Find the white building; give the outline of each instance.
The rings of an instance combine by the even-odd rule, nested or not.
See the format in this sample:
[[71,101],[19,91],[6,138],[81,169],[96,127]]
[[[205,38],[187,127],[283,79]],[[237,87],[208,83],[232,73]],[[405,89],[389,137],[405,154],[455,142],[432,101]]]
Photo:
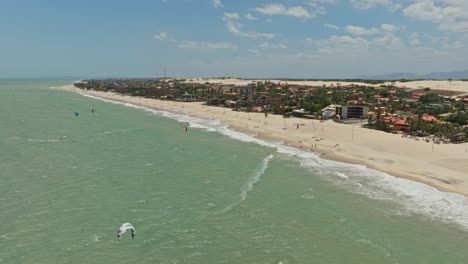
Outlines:
[[335,114],[341,119],[345,119],[356,118],[356,119],[361,118],[367,118],[369,108],[366,106],[338,106],[337,105]]

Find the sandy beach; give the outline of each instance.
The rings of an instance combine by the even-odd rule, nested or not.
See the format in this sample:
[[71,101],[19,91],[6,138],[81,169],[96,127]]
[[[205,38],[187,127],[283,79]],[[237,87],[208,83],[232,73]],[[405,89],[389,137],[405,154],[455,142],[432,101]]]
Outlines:
[[73,87],[74,92],[81,92],[107,99],[139,105],[159,110],[163,110],[195,117],[218,120],[235,130],[247,133],[262,139],[279,142],[319,154],[321,158],[349,163],[360,164],[396,176],[424,183],[443,191],[454,192],[468,196],[468,143],[460,144],[434,144],[419,140],[404,138],[399,135],[363,128],[358,125],[340,124],[330,120],[324,121],[293,118],[284,118],[278,115],[268,115],[267,119],[263,113],[249,113],[233,111],[226,108],[206,106],[199,102],[189,103],[156,100],[138,97],[132,97],[111,93],[77,89]]

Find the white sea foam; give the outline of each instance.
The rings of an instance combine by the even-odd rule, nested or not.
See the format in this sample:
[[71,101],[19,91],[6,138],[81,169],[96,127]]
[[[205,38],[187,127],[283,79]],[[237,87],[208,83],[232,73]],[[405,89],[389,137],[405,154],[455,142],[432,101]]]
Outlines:
[[339,172],[335,172],[336,175],[344,179],[349,179],[349,177],[343,173]]
[[321,159],[314,153],[310,153],[302,150],[276,143],[267,142],[239,132],[230,129],[219,121],[197,118],[165,111],[160,111],[133,104],[119,102],[81,93],[83,96],[142,110],[180,121],[189,123],[191,127],[201,128],[208,131],[217,132],[240,141],[254,143],[259,145],[276,149],[276,152],[289,156],[297,158],[302,166],[313,171],[313,172],[333,181],[332,172],[339,176],[344,175],[349,178],[345,182],[341,179],[336,183],[349,188],[351,191],[363,194],[374,199],[380,199],[390,200],[396,202],[402,206],[404,212],[421,214],[429,217],[432,219],[452,224],[458,224],[468,231],[468,198],[458,194],[443,192],[425,184],[391,176],[385,173],[373,170],[361,165],[349,164]]
[[136,128],[131,128],[133,129],[124,129],[118,130],[108,131],[102,132],[105,134],[109,134],[123,132],[129,131],[136,130]]
[[27,141],[32,142],[58,142],[62,140],[58,139],[27,139]]
[[102,236],[100,236],[96,234],[94,234],[93,237],[93,241],[95,242],[99,242],[101,237]]
[[239,200],[238,200],[234,203],[228,206],[224,209],[224,213],[232,209],[232,207],[233,207],[246,199],[249,192],[253,190],[254,185],[260,180],[262,176],[265,172],[268,167],[269,160],[270,161],[273,157],[274,156],[270,154],[265,158],[263,159],[260,165],[255,171],[248,179],[246,183],[242,186],[240,190],[241,192],[239,196]]
[[20,137],[14,136],[15,137],[11,137],[0,139],[0,141],[5,141],[17,139],[20,139]]

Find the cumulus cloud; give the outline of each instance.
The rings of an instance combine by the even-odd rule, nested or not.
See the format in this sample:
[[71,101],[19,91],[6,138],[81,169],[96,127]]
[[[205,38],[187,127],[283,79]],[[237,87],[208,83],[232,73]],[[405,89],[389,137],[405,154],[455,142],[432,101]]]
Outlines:
[[399,37],[392,34],[387,34],[385,35],[377,38],[372,41],[372,44],[378,46],[379,48],[390,49],[400,49],[405,47],[404,43],[403,42]]
[[390,33],[386,33],[384,34],[380,34],[376,36],[371,39],[367,39],[360,35],[352,36],[342,35],[344,36],[333,35],[327,38],[323,39],[306,39],[306,44],[313,45],[319,47],[321,52],[348,50],[352,49],[359,50],[367,52],[378,50],[388,50],[390,49],[395,50],[404,48],[405,46],[404,42],[400,38],[394,34]]
[[454,22],[449,22],[443,23],[440,25],[440,29],[443,30],[457,32],[468,32],[468,21],[452,21]]
[[332,4],[336,3],[336,0],[309,0],[308,3],[309,5],[313,6],[319,4]]
[[313,45],[322,46],[329,46],[327,47],[334,46],[366,46],[370,43],[366,39],[359,37],[354,38],[350,36],[341,36],[333,35],[329,37],[330,38],[315,40],[310,38],[306,39],[306,42]]
[[375,27],[367,28],[359,26],[349,25],[345,27],[345,31],[353,35],[360,36],[367,36],[379,34],[388,34],[395,33],[401,30],[403,28],[399,26],[392,24],[382,24],[377,28]]
[[171,42],[175,44],[179,48],[189,50],[209,50],[218,49],[237,50],[238,46],[234,44],[226,42],[208,42],[204,41],[198,42],[189,40],[179,41],[172,37],[171,37],[169,33],[165,32],[161,32],[153,37],[155,39],[162,42]]
[[438,7],[436,7],[432,1],[424,1],[422,2],[418,2],[409,6],[403,10],[403,13],[407,16],[413,18],[417,20],[430,21],[437,23],[441,22],[444,18],[443,12],[442,8]]
[[258,18],[249,13],[244,16],[244,17],[249,20],[253,21],[258,20]]
[[170,36],[169,33],[165,32],[160,32],[160,33],[156,35],[155,34],[153,38],[160,41],[165,42],[170,41],[172,42],[176,40]]
[[225,12],[222,19],[224,21],[234,20],[238,20],[240,19],[240,15],[237,13],[227,13]]
[[400,26],[392,24],[381,24],[381,26],[380,27],[383,32],[388,33],[393,33],[401,30],[402,28]]
[[227,21],[225,24],[229,32],[237,36],[249,38],[264,39],[272,39],[276,37],[275,34],[269,33],[261,33],[253,31],[243,31],[242,28],[242,24],[234,22],[235,21]]
[[368,28],[357,26],[349,25],[345,27],[345,31],[353,35],[359,36],[368,35],[374,35],[379,33],[379,30],[376,28]]
[[324,24],[323,26],[328,29],[339,30],[340,28],[338,26],[331,24]]
[[386,7],[392,11],[398,10],[402,7],[401,4],[392,2],[391,0],[350,0],[351,6],[355,9],[364,10],[371,9],[379,7]]
[[268,42],[264,42],[259,45],[258,46],[259,49],[287,49],[287,45],[283,44],[279,43],[281,44],[273,44]]
[[190,50],[195,50],[193,49],[200,50],[206,50],[221,49],[236,50],[238,49],[237,45],[225,42],[205,42],[187,41],[183,41],[177,45],[178,48]]
[[275,15],[279,15],[290,16],[302,19],[308,19],[313,17],[313,16],[308,10],[301,6],[287,7],[282,4],[269,4],[262,7],[259,7],[255,8],[255,11],[264,15],[272,16]]
[[413,4],[412,4],[403,10],[405,16],[421,21],[429,21],[439,26],[440,29],[445,31],[462,32],[468,32],[468,1],[462,0],[443,0],[439,1],[429,0],[420,0]]
[[409,44],[412,46],[418,46],[422,44],[422,43],[419,38],[419,34],[418,32],[414,32],[409,35]]
[[223,8],[224,6],[221,1],[222,0],[212,0],[213,7],[216,8]]

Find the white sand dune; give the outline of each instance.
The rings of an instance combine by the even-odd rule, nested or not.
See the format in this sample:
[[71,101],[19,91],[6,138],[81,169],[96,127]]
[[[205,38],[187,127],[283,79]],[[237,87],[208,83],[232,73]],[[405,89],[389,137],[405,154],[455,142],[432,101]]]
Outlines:
[[[356,82],[344,82],[338,81],[342,85],[348,85],[352,84],[373,86],[375,87],[384,84],[388,85],[393,84],[397,86],[404,86],[411,89],[428,88],[440,90],[455,91],[459,92],[468,93],[468,81],[464,81],[426,80],[421,81],[398,82],[387,82],[379,84],[374,84],[372,85],[364,83]],[[246,85],[253,82],[253,80],[249,80],[235,79],[208,79],[196,78],[194,79],[189,79],[185,82],[190,83],[210,83],[229,84],[241,86]],[[337,85],[337,82],[323,81],[291,81],[271,80],[267,80],[277,83],[282,82],[287,82],[288,84],[295,85],[320,86],[324,85],[328,87],[332,85]],[[264,80],[254,80],[255,81],[266,81]]]

